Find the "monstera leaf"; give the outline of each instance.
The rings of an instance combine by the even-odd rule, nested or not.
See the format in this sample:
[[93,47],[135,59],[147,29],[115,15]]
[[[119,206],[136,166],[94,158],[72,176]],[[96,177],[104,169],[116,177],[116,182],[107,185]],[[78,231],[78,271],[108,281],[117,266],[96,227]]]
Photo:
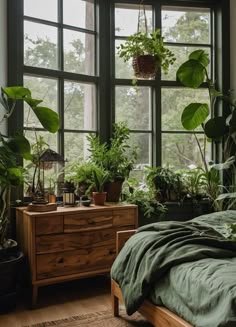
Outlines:
[[181,121],[183,126],[186,130],[193,130],[200,126],[205,121],[209,114],[209,109],[208,104],[200,103],[192,103],[185,107],[181,117]]
[[224,136],[229,130],[229,128],[226,123],[226,119],[223,117],[215,117],[210,119],[206,122],[204,130],[207,137],[213,139],[217,139]]
[[197,51],[193,51],[189,56],[189,59],[197,60],[200,63],[205,67],[207,67],[208,66],[210,61],[209,62],[209,57],[207,53],[206,54],[204,50],[195,50]]
[[197,88],[205,81],[205,68],[199,61],[192,59],[191,59],[181,65],[177,71],[176,76],[178,81],[179,81],[185,86],[196,89]]

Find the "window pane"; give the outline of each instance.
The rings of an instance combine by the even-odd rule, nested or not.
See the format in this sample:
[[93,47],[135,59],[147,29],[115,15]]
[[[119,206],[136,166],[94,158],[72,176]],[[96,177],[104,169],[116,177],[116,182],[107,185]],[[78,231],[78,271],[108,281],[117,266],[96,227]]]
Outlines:
[[[180,47],[172,46],[167,47],[175,54],[176,60],[173,65],[170,66],[167,74],[162,74],[162,79],[165,80],[176,80],[176,73],[181,64],[188,60],[188,57],[190,53],[196,50],[199,50],[199,47],[192,47],[182,46]],[[209,59],[211,59],[210,54],[210,48],[205,48],[204,46],[203,50],[209,55]],[[209,75],[210,73],[210,65],[209,64],[207,68]]]
[[56,0],[39,0],[41,1],[35,0],[24,0],[24,15],[51,21],[57,21],[58,15],[57,5],[58,1]]
[[25,21],[24,26],[24,64],[30,66],[53,69],[58,69],[57,43],[57,29],[54,27]]
[[[162,133],[162,165],[175,169],[186,168],[191,165],[198,167],[202,166],[202,163],[199,149],[195,138],[193,134],[168,134]],[[207,142],[207,146],[206,157],[208,163],[211,159],[211,143]],[[201,145],[202,150],[203,148],[203,135],[199,134],[201,135],[197,135]]]
[[71,25],[91,30],[94,30],[94,1],[92,0],[85,1],[83,0],[65,0],[67,1],[63,1],[63,18],[64,24]]
[[77,161],[77,162],[86,160],[89,156],[90,152],[88,151],[89,145],[88,141],[87,140],[87,135],[89,134],[83,133],[65,133],[64,137],[65,141],[65,159],[68,161]]
[[95,87],[94,85],[77,83],[73,82],[65,82],[65,102],[64,109],[65,129],[92,130],[96,130],[96,104]]
[[142,130],[149,130],[151,125],[151,89],[148,87],[137,87],[137,88],[126,86],[117,86],[116,89],[115,99],[116,103],[116,122],[125,121],[128,127],[133,130],[137,129]]
[[185,8],[182,10],[176,7],[163,7],[162,14],[162,33],[165,38],[165,41],[172,42],[195,43],[206,44],[210,44],[210,9],[194,8]]
[[[57,80],[47,78],[43,78],[31,76],[24,76],[24,86],[29,88],[31,90],[33,98],[43,100],[42,106],[50,108],[55,111],[58,111],[58,89]],[[32,110],[31,110],[27,104],[24,104],[24,126],[29,127],[42,127]]]
[[64,69],[65,71],[77,73],[89,75],[94,75],[94,65],[95,49],[94,47],[95,43],[95,39],[94,35],[89,34],[70,30],[64,30]]
[[[139,5],[125,4],[117,3],[115,6],[115,34],[118,36],[128,36],[137,32],[138,19],[139,11]],[[148,32],[151,32],[153,24],[152,19],[152,7],[150,6],[145,5],[145,9],[146,13],[147,21]],[[141,6],[140,15],[140,31],[145,32],[145,23],[143,6]]]
[[124,59],[119,57],[117,53],[117,47],[121,44],[125,42],[125,40],[121,41],[122,40],[116,40],[115,43],[115,54],[116,52],[115,59],[115,72],[116,78],[126,78],[133,79],[134,77],[134,72],[132,66],[132,60],[127,61],[129,62],[124,62]]
[[[209,106],[209,95],[208,90],[203,88],[199,89],[194,89],[196,90],[185,88],[187,89],[179,88],[162,88],[162,131],[184,130],[181,121],[181,115],[185,107],[189,104],[193,102],[207,103]],[[200,126],[198,130],[203,130]]]
[[151,163],[151,133],[130,133],[130,140],[131,150],[133,150],[136,146],[137,148],[137,154],[138,152],[137,160],[135,166],[135,168],[139,169],[143,169],[145,165],[150,165]]

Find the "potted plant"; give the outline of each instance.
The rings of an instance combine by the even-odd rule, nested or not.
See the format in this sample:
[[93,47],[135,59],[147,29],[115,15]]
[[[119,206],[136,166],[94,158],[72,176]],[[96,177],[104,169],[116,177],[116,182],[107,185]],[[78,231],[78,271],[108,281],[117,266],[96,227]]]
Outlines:
[[109,143],[101,143],[99,137],[93,134],[89,135],[88,139],[90,146],[90,155],[89,160],[96,165],[102,167],[104,170],[109,171],[110,179],[105,186],[105,190],[107,193],[107,202],[118,202],[120,198],[122,184],[126,178],[128,178],[130,173],[137,158],[137,152],[136,148],[131,148],[129,141],[129,130],[124,122],[119,122],[121,123],[114,124],[114,131]]
[[[201,146],[196,133],[194,134],[200,153],[202,159],[203,167],[202,169],[206,177],[207,185],[207,193],[213,204],[217,204],[215,200],[219,194],[219,187],[220,182],[219,169],[228,169],[234,161],[234,157],[236,148],[236,109],[236,101],[230,95],[225,95],[216,88],[215,84],[210,78],[208,74],[207,67],[209,64],[208,54],[203,50],[196,50],[189,55],[189,59],[181,65],[177,71],[176,77],[184,86],[196,89],[201,87],[202,83],[205,82],[207,86],[209,94],[209,100],[210,106],[206,103],[189,103],[184,109],[181,116],[181,121],[184,128],[189,131],[195,131],[198,127],[202,127],[204,134],[204,139],[203,146]],[[226,159],[228,160],[225,165],[223,164],[219,166],[215,165],[210,165],[206,160],[206,144],[208,140],[218,141],[224,137],[225,141],[225,149],[224,154]],[[216,113],[215,106],[217,100],[223,101],[223,113],[214,117],[210,117],[211,114]]]
[[[10,135],[5,135],[0,132],[0,272],[1,283],[0,290],[0,309],[7,309],[14,304],[16,296],[16,279],[18,271],[17,265],[22,259],[22,254],[17,247],[16,241],[9,238],[8,230],[10,219],[9,215],[10,211],[10,207],[11,189],[22,184],[24,179],[24,168],[18,162],[19,158],[22,159],[33,160],[33,156],[30,152],[30,144],[23,134],[17,133]],[[17,87],[6,87],[1,89],[1,94],[0,103],[4,113],[0,124],[8,120],[14,111],[17,102],[22,100],[27,103],[45,129],[53,133],[57,131],[59,127],[59,121],[57,113],[48,108],[40,106],[41,100],[37,100],[32,98],[30,90],[23,87],[15,86]]]
[[173,64],[175,60],[175,56],[164,44],[164,39],[161,35],[160,29],[156,29],[155,31],[149,34],[147,32],[141,32],[139,31],[129,36],[126,42],[117,47],[119,57],[124,59],[125,63],[132,58],[132,64],[134,71],[135,76],[139,78],[154,78],[160,66],[162,68],[165,74],[166,72],[167,74],[169,66]]
[[164,204],[160,203],[156,198],[152,190],[151,190],[146,187],[138,186],[138,182],[134,184],[134,180],[128,180],[127,182],[128,188],[124,187],[122,191],[123,201],[129,203],[134,204],[138,206],[138,226],[142,226],[148,224],[156,222],[161,221],[165,215],[167,209]]
[[65,167],[65,179],[73,181],[76,187],[76,193],[79,197],[84,196],[84,195],[89,196],[88,191],[89,193],[89,188],[93,180],[93,172],[96,168],[96,164],[86,161],[88,162],[73,162],[69,164]]
[[173,172],[171,169],[162,167],[146,167],[145,171],[147,183],[150,188],[154,188],[157,198],[160,202],[179,201],[183,198],[184,194],[184,186],[180,174]]
[[107,192],[104,192],[104,188],[105,184],[109,179],[109,172],[98,166],[93,171],[93,181],[91,185],[90,184],[90,188],[96,190],[92,192],[94,203],[96,205],[103,205],[105,204]]

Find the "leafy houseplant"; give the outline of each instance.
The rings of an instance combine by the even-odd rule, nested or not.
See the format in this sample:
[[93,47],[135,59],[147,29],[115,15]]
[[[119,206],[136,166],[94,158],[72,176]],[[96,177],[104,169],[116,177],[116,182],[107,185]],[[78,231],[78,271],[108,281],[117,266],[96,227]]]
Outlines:
[[[194,133],[203,163],[203,170],[206,176],[207,182],[207,192],[209,197],[214,201],[218,194],[216,184],[220,182],[218,169],[214,166],[210,167],[209,166],[206,160],[206,144],[207,140],[218,140],[225,136],[226,142],[226,146],[227,152],[226,159],[231,160],[230,156],[235,153],[236,145],[236,110],[235,112],[236,102],[231,97],[230,95],[223,95],[223,93],[216,89],[215,83],[210,78],[207,71],[207,67],[209,64],[208,54],[203,50],[196,50],[189,55],[189,59],[180,66],[177,72],[177,79],[185,86],[195,89],[200,88],[205,81],[208,89],[210,106],[206,103],[191,103],[185,107],[182,113],[181,120],[183,126],[186,130],[193,131],[201,126],[204,133],[204,142],[203,147],[201,146],[196,133]],[[225,106],[227,104],[227,112],[224,111],[222,115],[219,115],[209,119],[210,115],[216,114],[215,105],[217,100],[223,100]],[[225,170],[225,165],[221,167]]]
[[[17,133],[12,135],[6,135],[0,134],[0,211],[1,209],[0,218],[0,248],[8,248],[15,244],[15,242],[7,238],[7,233],[9,221],[8,210],[9,212],[10,196],[11,188],[22,184],[24,175],[24,170],[21,164],[18,164],[18,157],[29,160],[33,160],[33,156],[30,152],[30,144],[23,134]],[[26,88],[17,86],[15,87],[6,87],[1,89],[1,95],[0,102],[4,110],[4,114],[1,123],[8,119],[14,111],[17,102],[22,100],[27,103],[38,119],[44,128],[50,132],[55,133],[59,127],[59,121],[58,114],[49,108],[43,107],[40,105],[42,101],[38,100],[32,98],[30,90]]]
[[[89,161],[94,164],[103,168],[104,170],[109,171],[110,178],[110,182],[105,185],[105,190],[108,192],[107,197],[107,201],[113,202],[117,202],[119,198],[123,181],[128,177],[130,172],[133,168],[133,166],[137,158],[137,152],[136,148],[131,148],[129,144],[129,130],[124,122],[114,124],[114,131],[109,143],[100,143],[100,138],[92,134],[88,136],[88,140],[90,144],[90,154]],[[109,192],[111,187],[115,186],[119,189],[113,189]]]
[[183,183],[179,174],[172,171],[171,169],[162,167],[146,167],[146,178],[149,188],[154,189],[156,194],[157,199],[161,202],[175,201],[179,201],[183,197],[184,187]]
[[138,206],[139,215],[138,216],[138,225],[141,226],[146,224],[155,222],[161,219],[164,214],[167,210],[165,206],[156,199],[155,196],[151,190],[146,190],[135,187],[131,192],[124,192],[123,197],[124,195],[124,201]]
[[97,190],[93,192],[94,205],[104,205],[106,198],[106,192],[104,192],[104,188],[105,184],[109,179],[109,172],[100,167],[96,167],[93,171],[93,182],[90,187],[95,190]]
[[149,35],[146,31],[146,33],[140,31],[134,34],[129,36],[126,42],[117,47],[119,57],[124,59],[125,63],[132,58],[133,60],[132,64],[134,71],[136,77],[146,78],[150,78],[155,77],[157,71],[159,67],[162,67],[164,72],[167,73],[170,65],[174,63],[175,59],[174,55],[164,44],[164,39],[159,28]]
[[[17,242],[8,238],[8,232],[10,208],[11,187],[16,187],[22,184],[24,177],[24,170],[22,166],[18,161],[21,159],[33,160],[33,156],[30,152],[30,143],[21,133],[17,133],[10,135],[5,135],[0,132],[0,268],[1,272],[0,291],[0,311],[12,309],[16,300],[16,277],[19,272],[19,267],[23,254],[17,248]],[[59,126],[59,119],[57,113],[48,108],[40,106],[41,100],[32,99],[30,90],[25,87],[16,87],[6,87],[1,89],[0,103],[3,110],[3,117],[0,124],[8,120],[14,111],[17,102],[22,100],[27,103],[45,129],[53,133],[57,131]]]

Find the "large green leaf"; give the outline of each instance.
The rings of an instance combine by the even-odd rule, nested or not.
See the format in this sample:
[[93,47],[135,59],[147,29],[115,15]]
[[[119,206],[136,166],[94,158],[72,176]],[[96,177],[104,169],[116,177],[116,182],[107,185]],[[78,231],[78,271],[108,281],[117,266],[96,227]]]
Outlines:
[[16,167],[14,168],[9,168],[8,171],[8,178],[11,182],[11,186],[12,185],[16,186],[22,184],[24,179],[23,178],[23,168],[21,167]]
[[19,154],[25,159],[30,160],[32,159],[30,143],[29,142],[23,135],[16,135],[9,138],[7,143],[9,147],[14,153]]
[[35,107],[39,104],[43,102],[43,100],[39,100],[30,98],[25,98],[24,101],[31,107]]
[[210,61],[209,60],[208,54],[203,50],[197,50],[195,51],[194,51],[189,55],[189,59],[197,60],[198,61],[205,67],[207,67]]
[[182,84],[188,87],[195,88],[197,88],[204,82],[205,78],[205,68],[201,63],[196,60],[191,59],[181,65],[177,71],[176,77]]
[[45,129],[52,133],[58,132],[57,131],[59,127],[59,118],[57,113],[50,109],[45,107],[33,107],[32,109],[40,122]]
[[31,98],[31,94],[30,89],[19,86],[15,86],[11,87],[5,87],[3,88],[3,92],[11,99],[15,100],[19,100],[27,98]]
[[192,103],[185,107],[181,117],[181,121],[183,126],[186,130],[193,130],[195,129],[203,123],[209,114],[209,109],[208,104],[200,103]]
[[223,117],[215,117],[208,120],[205,125],[205,133],[208,138],[217,139],[224,136],[228,131],[229,128],[228,127],[226,124],[226,119]]

